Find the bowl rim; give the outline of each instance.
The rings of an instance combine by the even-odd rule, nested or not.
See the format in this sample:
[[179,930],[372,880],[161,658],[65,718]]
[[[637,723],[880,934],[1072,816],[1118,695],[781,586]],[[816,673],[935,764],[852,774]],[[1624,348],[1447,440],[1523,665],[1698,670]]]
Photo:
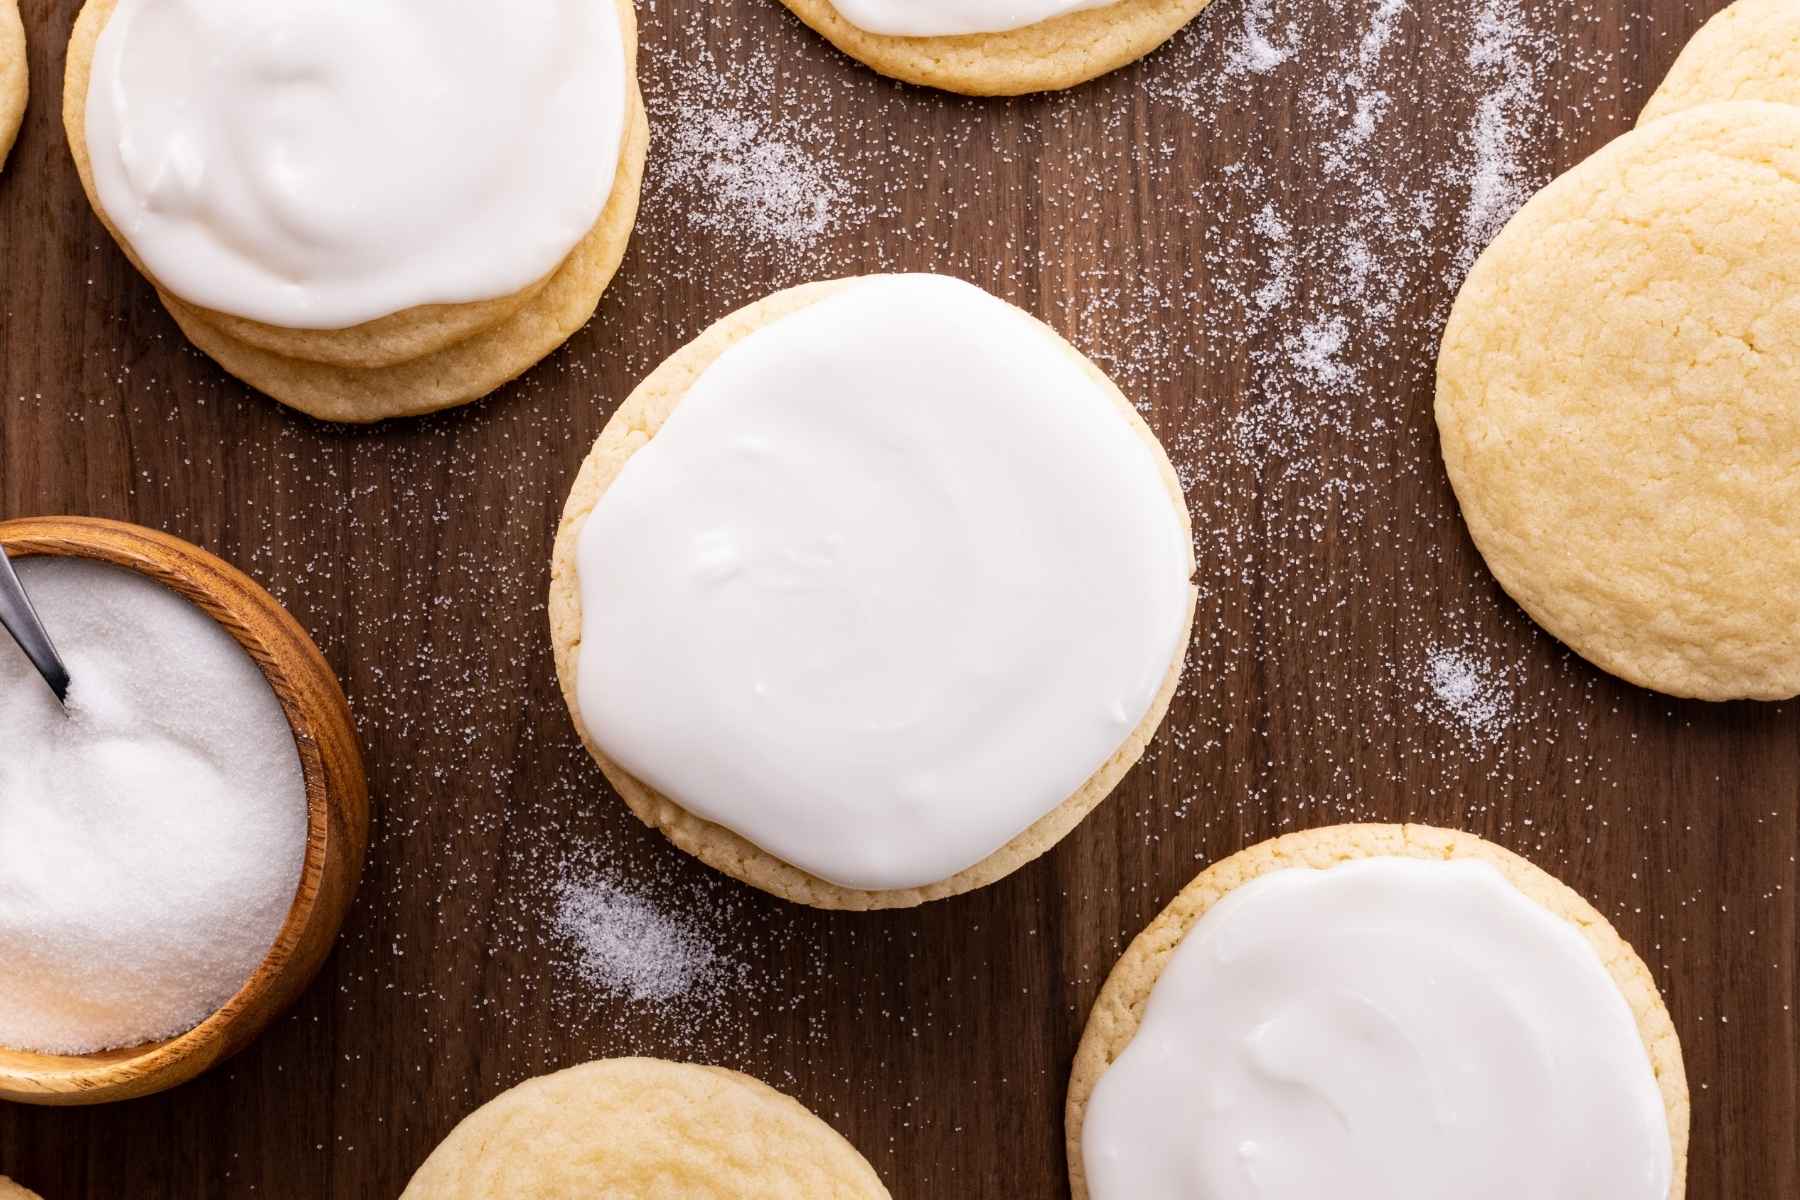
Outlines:
[[[348,705],[338,680],[310,637],[272,594],[230,563],[200,547],[159,530],[99,517],[51,516],[0,520],[0,543],[13,558],[68,557],[105,562],[151,578],[191,602],[226,630],[250,657],[281,703],[301,766],[307,806],[306,844],[294,895],[278,934],[260,963],[226,1002],[191,1029],[169,1038],[80,1055],[60,1055],[0,1046],[0,1099],[32,1103],[83,1104],[147,1094],[188,1081],[252,1041],[294,996],[281,997],[285,984],[297,995],[318,968],[301,953],[323,904],[331,905],[324,882],[330,857],[350,851],[351,878],[324,945],[334,944],[361,875],[367,840],[366,781]],[[353,778],[334,787],[317,732],[322,721],[342,724],[354,753]],[[316,689],[303,689],[291,655],[298,648],[304,667],[329,685],[325,713],[316,708]],[[349,839],[333,834],[334,813],[349,810]],[[249,609],[273,620],[268,628],[240,619]],[[279,646],[271,631],[298,638],[299,645]],[[297,967],[306,978],[289,979]]]

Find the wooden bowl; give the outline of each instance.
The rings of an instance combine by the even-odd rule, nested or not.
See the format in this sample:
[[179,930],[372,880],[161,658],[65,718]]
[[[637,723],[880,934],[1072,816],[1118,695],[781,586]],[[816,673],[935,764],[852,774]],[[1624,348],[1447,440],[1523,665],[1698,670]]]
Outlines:
[[148,1095],[189,1081],[244,1047],[297,998],[319,969],[342,925],[361,875],[368,834],[368,789],[348,706],[337,680],[310,637],[272,596],[239,570],[187,542],[148,528],[92,518],[54,517],[0,522],[0,544],[13,558],[47,555],[101,560],[148,575],[187,598],[220,623],[260,667],[279,700],[293,730],[304,778],[308,809],[308,840],[298,889],[282,929],[262,964],[223,1007],[190,1031],[163,1041],[83,1056],[47,1055],[0,1048],[0,1099],[40,1105],[88,1105]]

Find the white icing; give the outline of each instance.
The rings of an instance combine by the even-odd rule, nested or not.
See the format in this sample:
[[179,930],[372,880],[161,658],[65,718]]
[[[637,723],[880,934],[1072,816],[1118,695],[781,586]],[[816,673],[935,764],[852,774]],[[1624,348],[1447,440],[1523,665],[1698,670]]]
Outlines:
[[1155,985],[1136,1036],[1098,1083],[1087,1107],[1081,1145],[1092,1200],[1470,1200],[1668,1200],[1673,1156],[1664,1106],[1632,1013],[1592,946],[1578,930],[1518,892],[1490,863],[1387,858],[1355,861],[1326,870],[1287,869],[1257,879],[1227,894],[1190,929]]
[[699,375],[656,436],[629,458],[580,530],[578,555],[582,623],[577,692],[585,727],[609,757],[692,812],[731,829],[780,859],[848,888],[908,888],[945,880],[991,854],[1074,793],[1141,723],[1177,655],[1190,600],[1191,549],[1154,452],[1087,367],[1023,313],[970,285],[935,275],[872,277],[749,334]]
[[1034,25],[1071,12],[1111,6],[1119,0],[831,0],[835,8],[850,23],[868,32],[887,35],[922,37],[1004,32]]
[[121,0],[98,41],[88,95],[85,133],[101,208],[156,281],[193,304],[290,328],[340,329],[422,304],[473,302],[513,294],[552,272],[596,222],[613,187],[628,94],[622,29],[608,0]]

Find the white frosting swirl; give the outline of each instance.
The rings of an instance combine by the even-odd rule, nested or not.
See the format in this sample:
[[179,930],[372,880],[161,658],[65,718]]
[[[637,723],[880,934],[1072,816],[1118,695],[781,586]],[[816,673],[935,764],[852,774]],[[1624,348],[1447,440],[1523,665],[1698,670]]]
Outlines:
[[577,695],[585,727],[607,755],[693,813],[730,828],[778,858],[842,886],[874,890],[931,885],[977,863],[1069,798],[1142,722],[1178,654],[1190,603],[1191,548],[1155,452],[1086,365],[1022,312],[967,284],[934,275],[867,278],[750,334],[699,375],[656,436],[631,456],[579,531],[578,566],[582,619]]
[[628,88],[621,24],[611,0],[120,0],[97,43],[87,100],[86,139],[101,209],[157,281],[192,304],[295,329],[340,329],[422,304],[474,302],[513,294],[552,272],[596,222],[612,188],[623,134]]
[[1673,1156],[1665,1109],[1632,1012],[1592,946],[1576,928],[1523,895],[1487,862],[1377,858],[1321,870],[1291,869],[1263,876],[1228,893],[1191,927],[1155,985],[1136,1035],[1091,1093],[1081,1136],[1092,1200],[1399,1200],[1668,1200]]
[[835,8],[850,23],[866,31],[884,35],[922,37],[1005,32],[1034,25],[1076,11],[1107,7],[1120,0],[831,0]]

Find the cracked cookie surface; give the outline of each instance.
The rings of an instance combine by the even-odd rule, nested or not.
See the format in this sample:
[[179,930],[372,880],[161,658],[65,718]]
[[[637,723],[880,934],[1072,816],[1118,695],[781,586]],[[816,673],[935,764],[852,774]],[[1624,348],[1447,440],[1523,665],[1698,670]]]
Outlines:
[[1502,586],[1539,624],[1596,665],[1635,684],[1683,697],[1781,699],[1800,693],[1800,242],[1800,107],[1756,102],[1707,105],[1638,127],[1555,181],[1524,207],[1478,261],[1453,307],[1439,358],[1436,413],[1446,467],[1474,541]]

